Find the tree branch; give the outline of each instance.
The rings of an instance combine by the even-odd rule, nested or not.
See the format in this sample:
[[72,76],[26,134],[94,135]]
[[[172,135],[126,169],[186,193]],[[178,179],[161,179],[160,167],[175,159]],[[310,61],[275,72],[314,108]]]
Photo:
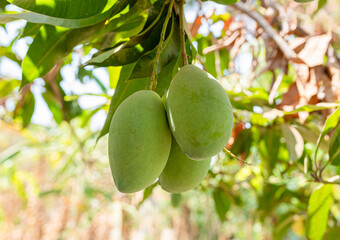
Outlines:
[[257,12],[253,10],[251,10],[243,3],[239,1],[233,5],[229,6],[240,11],[247,15],[256,21],[263,29],[268,35],[277,45],[283,53],[287,58],[288,59],[293,61],[302,63],[302,60],[298,58],[297,54],[290,48],[288,44],[271,26],[265,19],[263,16],[262,16]]
[[247,165],[251,165],[251,164],[241,159],[235,155],[229,150],[226,148],[223,149],[223,150],[226,154],[235,159],[241,163],[243,164],[241,165],[245,164]]

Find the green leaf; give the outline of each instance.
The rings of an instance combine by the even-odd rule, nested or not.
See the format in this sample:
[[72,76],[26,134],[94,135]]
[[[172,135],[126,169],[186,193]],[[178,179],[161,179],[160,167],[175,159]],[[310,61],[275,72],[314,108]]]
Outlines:
[[304,149],[304,142],[303,138],[297,129],[287,124],[283,124],[282,123],[281,128],[283,135],[286,140],[286,144],[289,154],[290,161],[294,161],[298,160],[302,156]]
[[63,115],[62,108],[61,104],[58,101],[58,100],[54,94],[49,91],[45,91],[47,92],[42,93],[42,95],[49,108],[52,113],[53,117],[57,124],[60,124],[62,121],[64,117]]
[[318,0],[318,7],[317,10],[312,14],[315,15],[327,2],[327,0]]
[[144,189],[143,194],[143,199],[139,202],[138,206],[140,206],[146,199],[150,197],[152,193],[154,188],[158,185],[158,181],[156,182],[150,186]]
[[333,134],[330,142],[329,151],[329,160],[332,165],[336,165],[339,166],[340,164],[340,125],[338,125]]
[[[173,17],[170,26],[171,30],[167,37],[163,43],[163,50],[160,55],[159,61],[157,67],[157,74],[170,62],[178,56],[178,51],[180,44],[179,36],[177,33],[179,30],[179,26],[177,22],[175,22]],[[140,58],[137,63],[129,79],[141,78],[146,77],[150,77],[152,73],[154,65],[154,60],[158,50],[158,46],[149,53]]]
[[178,207],[180,204],[182,199],[182,195],[180,194],[171,194],[171,205],[174,207]]
[[220,4],[227,5],[231,5],[239,1],[240,0],[203,0],[203,2],[208,1],[213,1]]
[[34,37],[38,34],[40,29],[42,25],[43,24],[39,24],[28,22],[27,21],[26,25],[23,30],[22,35],[21,33],[20,38],[29,37]]
[[[27,2],[26,7],[22,7],[25,9],[32,11],[33,12],[28,12],[13,14],[4,14],[0,15],[0,23],[6,23],[17,20],[23,19],[29,22],[36,23],[46,24],[64,27],[69,28],[77,28],[89,26],[94,25],[118,13],[124,9],[129,3],[134,2],[134,0],[123,1],[121,0],[116,1],[111,0],[107,1],[92,1],[89,6],[80,8],[73,2],[80,1],[80,6],[85,6],[82,0],[71,0],[66,1],[62,0],[55,0],[55,1],[61,2],[54,9],[50,9],[40,8],[36,6],[30,4],[36,0],[25,1],[27,0],[21,0],[17,2],[21,2]],[[74,5],[71,7],[67,8],[67,10],[58,8],[63,7],[67,5]],[[99,5],[105,4],[107,2],[107,6],[101,10]],[[98,5],[92,9],[87,9],[92,5]],[[20,3],[20,7],[24,5],[24,3]],[[17,1],[13,0],[9,2],[16,2]],[[54,0],[50,0],[49,2],[53,2]],[[92,0],[84,0],[88,2]],[[75,8],[76,10],[69,11]],[[100,11],[97,14],[96,11]],[[64,5],[61,4],[62,1]],[[95,4],[98,2],[100,4]]]
[[14,117],[21,116],[23,122],[23,126],[25,127],[29,124],[31,119],[34,112],[35,106],[35,100],[34,96],[32,92],[29,92],[23,96],[24,98],[19,101],[14,112]]
[[332,240],[337,239],[340,235],[340,227],[335,227],[328,229],[326,233],[325,234],[323,239],[326,240]]
[[78,29],[69,30],[64,28],[47,25],[41,27],[39,34],[35,38],[28,51],[22,63],[22,86],[32,81],[37,78],[42,77],[61,59],[71,52],[72,49],[77,45],[88,41],[93,38],[97,37],[96,34],[102,30],[103,23],[89,27]]
[[318,111],[326,109],[330,109],[339,106],[339,104],[337,103],[319,103],[315,105],[305,105],[296,109],[292,110],[293,111],[284,112],[285,115],[295,114],[301,112],[309,112]]
[[228,197],[225,192],[224,192],[220,189],[216,189],[213,193],[213,197],[215,204],[215,209],[221,222],[222,222],[226,219],[226,215],[230,208],[230,201]]
[[321,142],[326,134],[328,134],[331,130],[337,126],[340,115],[340,106],[339,106],[334,113],[333,113],[328,117],[326,121],[323,129],[318,139],[316,146],[315,154],[314,155],[314,159],[316,159],[318,150]]
[[294,0],[295,2],[302,3],[306,3],[314,1],[315,0]]
[[307,226],[307,235],[309,239],[314,240],[321,240],[327,227],[328,217],[330,207],[332,200],[332,185],[321,185],[320,187],[313,191],[309,199],[308,205]]
[[[138,79],[128,80],[133,70],[136,63],[131,64],[122,66],[119,77],[117,86],[114,94],[111,100],[109,111],[106,120],[102,129],[97,139],[97,141],[103,136],[108,133],[113,115],[116,110],[122,101],[126,100],[125,99],[136,91],[146,89],[150,78],[142,78]],[[165,93],[169,86],[173,76],[175,67],[178,59],[174,59],[159,73],[157,83],[157,92],[161,97]]]
[[122,43],[117,44],[115,47],[102,50],[97,53],[86,63],[87,65],[104,66],[119,66],[129,64],[137,61],[144,55],[156,47],[160,39],[160,34],[162,29],[163,23],[162,19],[165,17],[164,13],[166,13],[163,6],[157,18],[144,30],[139,34],[131,38],[128,42]]
[[18,80],[11,80],[1,79],[0,84],[0,98],[6,97],[8,95],[12,94],[14,89],[19,87],[20,85],[20,81]]
[[252,140],[253,138],[251,129],[245,129],[240,132],[232,146],[231,152],[235,154],[235,155],[239,155],[243,153],[245,154],[244,157],[247,158],[248,154],[249,156],[251,145],[252,147]]
[[115,92],[111,100],[109,111],[106,120],[102,129],[97,139],[97,141],[103,136],[107,133],[108,133],[113,115],[120,103],[126,99],[129,96],[135,92],[139,90],[141,90],[145,88],[147,84],[147,79],[139,79],[127,81],[127,80],[131,74],[135,65],[135,63],[131,63],[133,64],[124,65],[121,70],[117,86],[115,90]]
[[281,136],[281,132],[277,129],[273,128],[270,128],[263,133],[263,141],[260,142],[260,152],[263,158],[264,164],[266,167],[269,173],[271,173],[275,166],[277,162],[280,145],[281,144],[280,140]]
[[97,1],[89,0],[9,0],[7,1],[23,9],[42,14],[49,16],[64,18],[76,19],[88,17],[92,16],[108,11],[115,4],[116,0]]

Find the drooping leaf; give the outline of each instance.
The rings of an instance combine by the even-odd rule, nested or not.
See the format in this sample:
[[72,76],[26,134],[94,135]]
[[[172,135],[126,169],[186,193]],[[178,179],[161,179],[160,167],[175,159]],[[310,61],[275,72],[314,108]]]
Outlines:
[[318,0],[318,7],[317,10],[312,14],[315,15],[327,2],[327,0]]
[[155,182],[155,183],[148,187],[144,189],[143,194],[143,199],[139,202],[138,206],[140,206],[144,201],[150,197],[152,193],[154,188],[158,185],[158,182]]
[[88,17],[92,16],[108,11],[114,5],[117,0],[96,1],[88,0],[9,0],[7,1],[19,7],[29,11],[38,13],[50,16],[62,18],[76,19]]
[[[97,141],[103,136],[108,133],[113,115],[119,105],[123,101],[129,96],[135,92],[139,90],[146,89],[149,82],[149,78],[142,78],[138,79],[128,80],[134,68],[135,63],[130,64],[122,66],[116,89],[114,94],[112,98],[108,114],[106,120],[102,129],[97,139]],[[157,83],[157,92],[161,97],[165,93],[168,88],[173,76],[175,67],[178,59],[174,59],[159,73]]]
[[334,113],[333,113],[328,117],[326,121],[323,129],[318,139],[316,146],[315,154],[314,155],[314,159],[316,159],[317,153],[321,142],[326,134],[328,134],[331,130],[337,126],[339,120],[340,114],[340,106],[339,106]]
[[232,146],[231,152],[236,155],[239,155],[244,153],[244,158],[245,158],[249,155],[251,146],[252,146],[252,140],[253,138],[251,129],[245,129],[240,132]]
[[[93,10],[86,9],[97,2],[93,1],[86,7],[80,8],[75,5],[73,7],[69,7],[67,11],[58,8],[63,6],[59,5],[54,9],[49,9],[39,8],[39,5],[26,8],[31,8],[37,10],[36,12],[32,10],[32,12],[17,13],[11,14],[4,14],[0,15],[0,23],[6,23],[17,20],[22,19],[32,23],[48,24],[58,26],[69,28],[79,28],[94,25],[118,13],[124,9],[128,4],[132,4],[135,0],[120,1],[110,0],[105,8],[104,7],[103,12],[94,13],[99,9],[94,8]],[[65,6],[67,5],[74,4],[74,1],[70,0],[66,1],[60,0],[55,1],[64,2]],[[98,1],[97,7],[102,4],[106,2]],[[75,6],[77,9],[69,12],[69,9],[74,9]],[[25,0],[18,0],[21,2],[28,2]],[[81,3],[80,3],[82,7],[86,3]],[[24,5],[23,3],[20,3],[20,7]],[[35,0],[31,0],[29,4]],[[54,0],[50,0],[52,3]],[[90,1],[92,0],[85,0]]]
[[338,125],[333,134],[330,142],[329,151],[329,159],[332,165],[340,165],[340,125]]
[[[174,18],[172,18],[172,22],[170,22],[168,26],[171,30],[163,43],[163,50],[160,55],[159,60],[157,66],[157,74],[170,62],[178,56],[178,50],[180,46],[179,40],[179,36],[177,33],[179,29],[178,23],[174,21]],[[151,76],[153,70],[155,58],[158,50],[158,46],[149,53],[140,58],[137,63],[130,77],[130,79],[149,77]]]
[[147,79],[139,79],[127,81],[127,80],[131,74],[135,65],[135,63],[131,63],[133,64],[124,65],[121,70],[117,86],[115,90],[115,92],[111,100],[109,111],[106,120],[97,140],[98,141],[100,137],[104,136],[107,132],[108,133],[113,115],[120,103],[133,93],[139,90],[141,90],[145,88],[147,84]]
[[308,205],[307,226],[307,235],[309,239],[314,240],[321,240],[327,227],[328,217],[330,207],[332,200],[332,185],[322,185],[318,188],[314,190],[309,199]]
[[20,100],[17,105],[15,110],[14,111],[14,117],[16,117],[20,116],[22,120],[23,124],[24,127],[28,126],[29,122],[30,123],[32,116],[34,112],[35,106],[35,98],[32,92],[30,90],[27,94],[23,95],[23,99]]
[[[137,61],[144,55],[156,47],[160,39],[160,35],[162,28],[163,24],[162,20],[165,16],[166,11],[163,11],[167,8],[162,7],[156,19],[145,29],[137,35],[131,38],[128,42],[120,43],[115,46],[114,47],[102,50],[96,53],[86,64],[90,65],[101,66],[119,66],[129,64]],[[146,27],[148,23],[145,24]],[[147,21],[148,22],[149,17]]]
[[56,63],[58,61],[67,55],[77,45],[96,37],[96,34],[102,30],[103,23],[84,28],[71,30],[69,29],[47,25],[41,27],[39,34],[35,38],[28,51],[22,63],[22,86],[32,81],[37,78],[44,76]]
[[1,79],[0,84],[0,98],[3,98],[12,93],[14,89],[19,87],[20,85],[20,81],[18,80],[9,80]]
[[[220,4],[227,5],[231,5],[237,2],[238,1],[240,0],[211,0],[213,1]],[[203,0],[203,2],[206,1],[212,1],[210,0]]]
[[283,135],[286,140],[286,144],[288,149],[290,162],[291,161],[295,161],[299,159],[302,156],[304,148],[304,142],[303,138],[297,129],[287,124],[281,124],[281,128]]
[[263,139],[264,140],[260,142],[260,152],[263,158],[264,164],[267,169],[269,173],[271,173],[276,164],[278,159],[278,155],[281,142],[280,143],[281,133],[278,129],[274,128],[270,128],[264,132]]
[[286,115],[295,114],[301,112],[311,112],[316,111],[333,108],[339,106],[339,104],[335,103],[319,103],[315,105],[305,105],[291,111],[285,112],[283,113]]
[[302,3],[306,3],[314,1],[315,0],[294,0],[295,2]]
[[220,189],[216,189],[213,193],[213,197],[215,204],[215,209],[220,220],[222,222],[226,219],[226,215],[230,208],[230,201],[228,197],[224,191]]
[[171,194],[171,205],[174,207],[178,207],[180,204],[182,199],[182,195],[180,194]]

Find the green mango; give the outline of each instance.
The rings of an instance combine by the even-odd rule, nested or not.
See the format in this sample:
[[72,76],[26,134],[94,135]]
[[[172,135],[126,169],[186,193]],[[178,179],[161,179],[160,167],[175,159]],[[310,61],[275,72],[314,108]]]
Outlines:
[[168,192],[175,193],[179,193],[190,190],[199,184],[203,180],[207,173],[212,159],[208,159],[200,161],[196,161],[189,158],[185,155],[173,137],[172,144],[170,154],[166,165],[164,169],[159,177],[159,183],[164,190]]
[[125,193],[131,193],[139,191],[153,184],[164,168],[168,159],[171,147],[171,133],[167,122],[166,115],[162,101],[158,94],[152,91],[146,90],[141,90],[131,95],[119,105],[112,119],[109,132],[109,138],[108,142],[110,166],[114,181],[119,191]]
[[209,158],[219,153],[227,143],[231,135],[233,124],[233,119],[231,103],[226,92],[220,84],[208,73],[193,65],[186,65],[179,70],[170,84],[166,97],[166,108],[169,124],[173,135],[181,148],[188,157],[195,160],[200,160]]

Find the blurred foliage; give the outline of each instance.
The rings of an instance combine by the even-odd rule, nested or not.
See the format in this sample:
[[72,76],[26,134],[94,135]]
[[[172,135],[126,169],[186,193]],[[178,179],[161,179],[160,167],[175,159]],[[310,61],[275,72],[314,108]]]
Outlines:
[[[194,11],[194,18],[186,27],[186,48],[189,62],[198,65],[217,78],[228,93],[233,107],[234,127],[231,139],[226,147],[238,157],[238,161],[223,153],[216,156],[205,180],[194,190],[181,194],[168,194],[155,184],[136,194],[124,195],[116,190],[110,173],[107,154],[107,134],[112,116],[121,102],[134,92],[146,87],[153,70],[158,74],[157,94],[163,96],[181,63],[178,8],[175,8],[165,33],[164,45],[156,70],[153,67],[168,6],[163,0],[104,1],[100,5],[93,1],[73,1],[49,0],[9,1],[0,0],[0,37],[5,36],[0,43],[0,239],[338,239],[340,230],[340,125],[340,60],[340,3],[336,0],[292,1],[263,0],[259,1],[188,1],[185,9],[189,16]],[[44,127],[31,122],[42,103],[50,110],[53,120]],[[99,97],[105,102],[88,109],[81,104],[81,98]],[[100,132],[91,127],[103,111],[108,114]],[[5,70],[19,69],[20,64],[23,77],[17,79]],[[104,69],[109,78],[108,83],[94,72]],[[20,43],[28,47],[27,53],[20,48]],[[21,6],[25,11],[13,7],[11,3]],[[26,25],[20,25],[19,19],[27,20]]]

